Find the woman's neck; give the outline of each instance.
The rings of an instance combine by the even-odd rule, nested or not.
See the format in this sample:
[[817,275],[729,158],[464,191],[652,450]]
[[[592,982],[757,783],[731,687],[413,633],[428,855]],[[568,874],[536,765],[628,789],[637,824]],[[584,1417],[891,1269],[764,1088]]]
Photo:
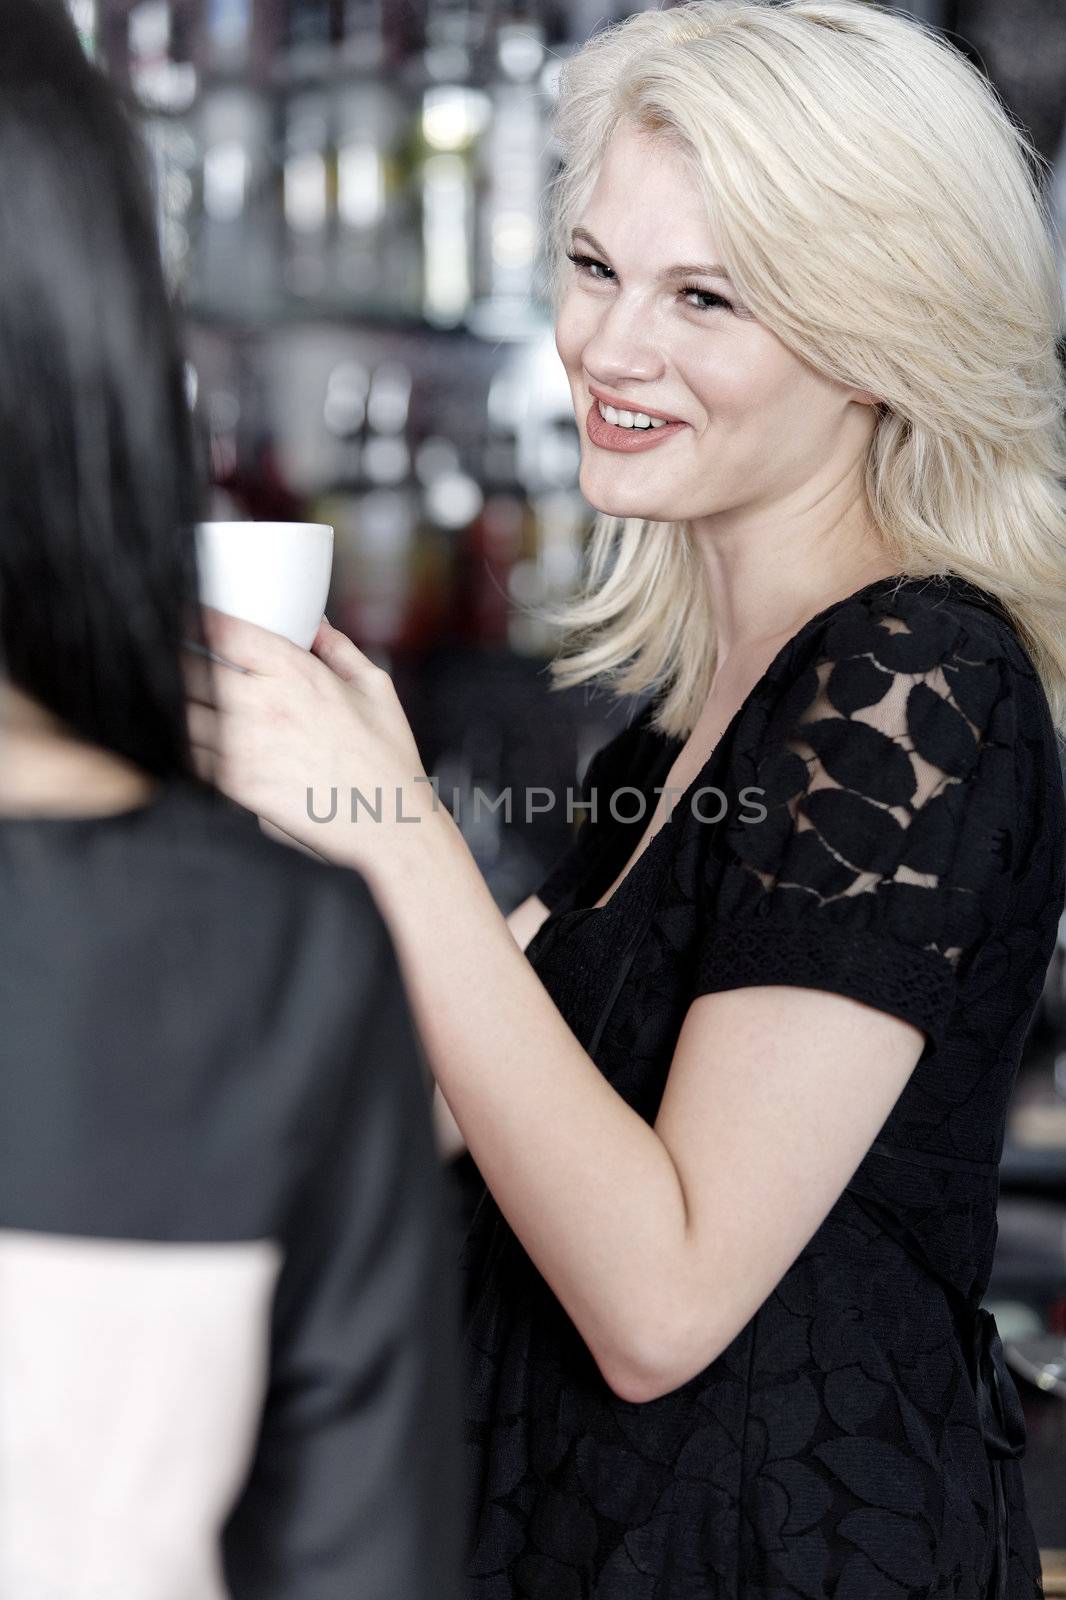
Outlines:
[[9,685],[0,685],[0,814],[21,815],[91,816],[127,810],[147,802],[158,787],[156,781],[125,760],[71,735],[56,718],[27,696]]

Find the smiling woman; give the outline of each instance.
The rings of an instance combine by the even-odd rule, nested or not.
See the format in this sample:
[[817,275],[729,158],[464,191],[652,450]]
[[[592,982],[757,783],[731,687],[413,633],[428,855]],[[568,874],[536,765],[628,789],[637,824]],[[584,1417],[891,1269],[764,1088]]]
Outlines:
[[[656,725],[667,734],[688,736],[728,651],[732,622],[714,553],[729,529],[736,495],[791,506],[827,430],[838,443],[816,488],[826,525],[843,516],[880,570],[959,574],[1001,596],[1041,675],[1057,724],[1066,724],[1066,598],[1063,591],[1062,380],[1054,348],[1063,308],[1046,207],[1028,168],[1033,154],[983,78],[932,30],[877,5],[718,3],[643,13],[599,35],[565,67],[556,131],[564,158],[551,201],[550,283],[557,309],[557,340],[585,436],[581,488],[598,513],[580,594],[542,615],[562,628],[565,648],[550,670],[559,688],[604,677],[621,693],[657,693]],[[587,423],[597,391],[617,408],[679,417],[688,427],[652,460],[625,466],[620,439],[604,430],[593,441]],[[777,516],[776,558],[797,541]],[[1013,354],[990,356],[992,326]],[[851,493],[838,493],[846,462]]]
[[[674,1600],[796,1595],[852,1600],[950,1591],[969,1600],[1033,1600],[1043,1591],[1017,1463],[1025,1432],[991,1319],[978,1308],[994,1241],[997,1161],[1018,1054],[1066,896],[1063,799],[1053,725],[1066,719],[1062,385],[1053,350],[1062,308],[1046,224],[1018,134],[974,69],[930,31],[872,4],[709,1],[633,17],[600,35],[563,70],[558,129],[564,159],[552,213],[557,348],[570,382],[582,445],[581,490],[598,513],[582,593],[554,613],[566,647],[551,669],[558,686],[594,680],[650,697],[644,711],[590,763],[582,797],[599,805],[513,926],[561,1016],[618,1097],[654,1130],[677,1178],[678,1198],[635,1139],[605,1151],[606,1108],[588,1110],[582,1164],[577,1100],[556,1083],[553,1169],[559,1199],[536,1226],[498,1108],[495,1140],[461,1071],[437,1073],[488,1186],[469,1238],[473,1600]],[[615,821],[606,802],[621,785],[662,796],[649,826]],[[685,800],[714,785],[731,799],[720,826],[698,822]],[[763,796],[763,820],[747,827],[734,802],[748,788]],[[563,1265],[586,1228],[584,1276]],[[991,972],[1004,974],[1003,1011],[990,1012]]]

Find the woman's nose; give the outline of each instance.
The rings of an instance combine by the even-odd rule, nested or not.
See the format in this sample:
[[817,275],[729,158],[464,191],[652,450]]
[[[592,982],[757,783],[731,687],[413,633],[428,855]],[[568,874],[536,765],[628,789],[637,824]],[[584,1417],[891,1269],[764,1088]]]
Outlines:
[[583,364],[590,377],[605,384],[619,384],[628,378],[637,381],[651,381],[661,376],[666,368],[662,351],[651,336],[646,312],[635,304],[626,305],[620,296],[610,306],[605,307],[596,326],[583,351]]

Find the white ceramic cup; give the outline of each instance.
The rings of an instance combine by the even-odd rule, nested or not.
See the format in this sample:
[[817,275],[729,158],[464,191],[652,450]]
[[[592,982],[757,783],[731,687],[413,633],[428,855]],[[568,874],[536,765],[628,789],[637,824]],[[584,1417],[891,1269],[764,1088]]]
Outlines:
[[201,603],[280,634],[305,650],[310,649],[323,616],[329,591],[332,567],[334,531],[328,524],[265,522],[206,522],[196,525],[196,541]]

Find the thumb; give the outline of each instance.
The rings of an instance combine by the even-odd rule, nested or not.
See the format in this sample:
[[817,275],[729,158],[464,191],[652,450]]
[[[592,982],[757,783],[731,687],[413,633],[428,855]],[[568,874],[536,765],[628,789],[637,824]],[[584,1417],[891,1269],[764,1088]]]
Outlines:
[[355,682],[373,669],[373,665],[344,633],[334,627],[323,617],[310,650],[337,676],[347,682]]

